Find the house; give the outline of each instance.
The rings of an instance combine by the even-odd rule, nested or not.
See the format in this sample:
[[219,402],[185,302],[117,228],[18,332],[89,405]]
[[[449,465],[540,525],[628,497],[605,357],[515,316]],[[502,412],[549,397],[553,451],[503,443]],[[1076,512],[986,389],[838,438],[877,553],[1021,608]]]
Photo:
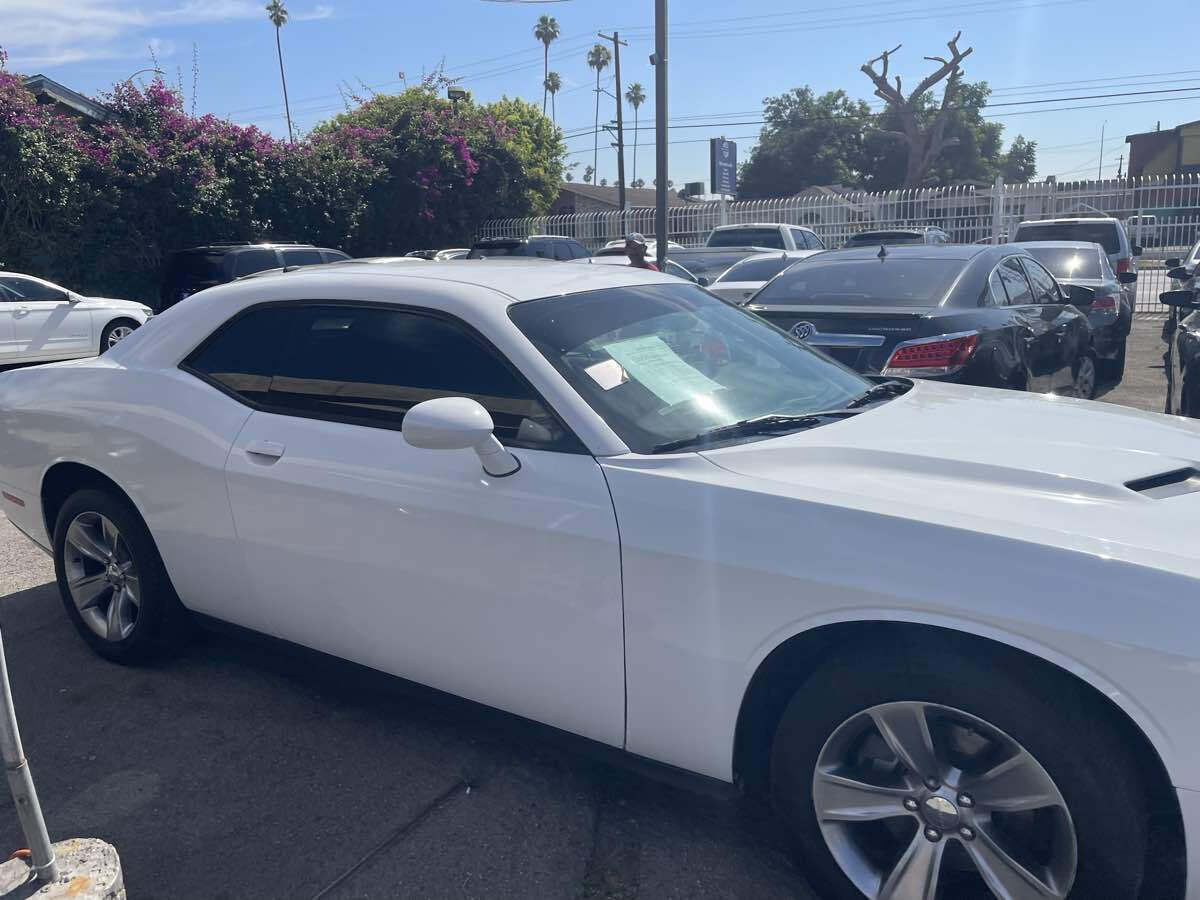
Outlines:
[[106,107],[42,74],[37,74],[23,78],[23,86],[32,93],[40,104],[52,104],[63,112],[94,122],[103,122],[109,117],[109,111]]
[[1158,130],[1126,136],[1125,140],[1130,146],[1127,174],[1131,177],[1176,175],[1200,172],[1200,119],[1165,130]]
[[[549,210],[548,215],[564,215],[582,213],[609,212],[619,210],[618,191],[617,186],[604,186],[575,182],[564,182],[560,187],[559,193]],[[626,200],[628,208],[654,208],[656,204],[656,191],[652,189],[626,188]],[[667,194],[667,204],[672,207],[682,206],[687,204],[671,189]]]

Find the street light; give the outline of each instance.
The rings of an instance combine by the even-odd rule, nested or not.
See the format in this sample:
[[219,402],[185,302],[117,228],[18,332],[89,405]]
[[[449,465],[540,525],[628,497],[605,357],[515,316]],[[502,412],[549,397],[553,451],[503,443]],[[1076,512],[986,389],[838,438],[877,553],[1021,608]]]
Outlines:
[[162,75],[164,74],[162,70],[154,67],[147,67],[139,70],[130,75],[123,81],[127,82],[131,81],[136,76],[146,72],[153,72],[158,75]]

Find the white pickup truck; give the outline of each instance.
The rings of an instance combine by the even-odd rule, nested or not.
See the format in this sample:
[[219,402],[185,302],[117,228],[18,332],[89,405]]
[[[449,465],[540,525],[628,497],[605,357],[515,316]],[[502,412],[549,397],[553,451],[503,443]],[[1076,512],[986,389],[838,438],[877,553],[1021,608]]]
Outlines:
[[711,247],[758,247],[785,250],[823,250],[826,246],[813,230],[805,227],[776,223],[747,223],[716,226],[710,234],[706,246]]

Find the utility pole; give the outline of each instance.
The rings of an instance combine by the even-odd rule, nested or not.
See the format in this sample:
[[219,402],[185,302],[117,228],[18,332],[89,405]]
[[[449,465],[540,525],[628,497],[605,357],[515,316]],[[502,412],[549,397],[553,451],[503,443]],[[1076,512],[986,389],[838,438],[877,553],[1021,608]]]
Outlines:
[[1118,179],[1122,179],[1123,153],[1119,157],[1117,176]]
[[613,43],[614,51],[615,86],[617,141],[617,160],[618,174],[617,178],[619,209],[624,213],[626,206],[626,192],[624,170],[624,155],[621,72],[620,63],[620,46],[628,46],[627,42],[621,41],[618,32],[614,31],[611,36],[598,32],[598,36]]
[[1100,160],[1097,179],[1098,181],[1102,179],[1103,162],[1104,154],[1104,140],[1105,136],[1106,120],[1102,124],[1102,128],[1100,140]]
[[668,153],[667,139],[668,105],[668,52],[667,39],[668,17],[667,0],[655,0],[655,52],[650,61],[655,66],[656,106],[656,254],[659,267],[664,268],[668,244],[667,209]]

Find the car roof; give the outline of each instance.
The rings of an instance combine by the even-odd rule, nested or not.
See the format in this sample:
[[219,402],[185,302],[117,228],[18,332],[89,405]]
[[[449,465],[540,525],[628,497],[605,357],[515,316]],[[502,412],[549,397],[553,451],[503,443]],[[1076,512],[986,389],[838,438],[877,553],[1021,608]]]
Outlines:
[[1047,219],[1031,220],[1024,221],[1018,224],[1018,228],[1027,225],[1050,224],[1085,223],[1104,223],[1119,224],[1119,220],[1110,216],[1069,216],[1065,217]]
[[331,250],[336,248],[318,247],[310,243],[282,241],[278,242],[265,241],[252,243],[245,242],[217,243],[202,245],[177,251],[177,253],[214,252],[218,251],[225,252],[234,252],[243,250],[266,249],[327,249]]
[[[916,244],[912,245],[887,245],[886,257],[905,259],[952,259],[965,261],[1010,245],[931,244]],[[812,261],[869,259],[879,257],[880,248],[873,244],[860,247],[854,247],[823,251],[808,258]]]
[[734,223],[716,226],[713,230],[731,230],[743,228],[800,228],[808,231],[812,231],[811,227],[799,225],[792,225],[787,223],[769,222],[754,222],[750,223]]
[[1022,241],[1018,242],[1014,242],[1009,246],[1086,250],[1090,249],[1094,251],[1104,252],[1103,247],[1095,242],[1081,241]]
[[441,261],[434,265],[421,266],[399,263],[361,263],[351,260],[329,265],[302,267],[289,272],[282,270],[259,276],[263,281],[281,279],[373,276],[392,276],[398,279],[420,279],[486,288],[497,302],[509,303],[601,289],[648,283],[659,283],[671,276],[630,266],[602,266],[584,267],[551,260],[516,257],[515,258]]

